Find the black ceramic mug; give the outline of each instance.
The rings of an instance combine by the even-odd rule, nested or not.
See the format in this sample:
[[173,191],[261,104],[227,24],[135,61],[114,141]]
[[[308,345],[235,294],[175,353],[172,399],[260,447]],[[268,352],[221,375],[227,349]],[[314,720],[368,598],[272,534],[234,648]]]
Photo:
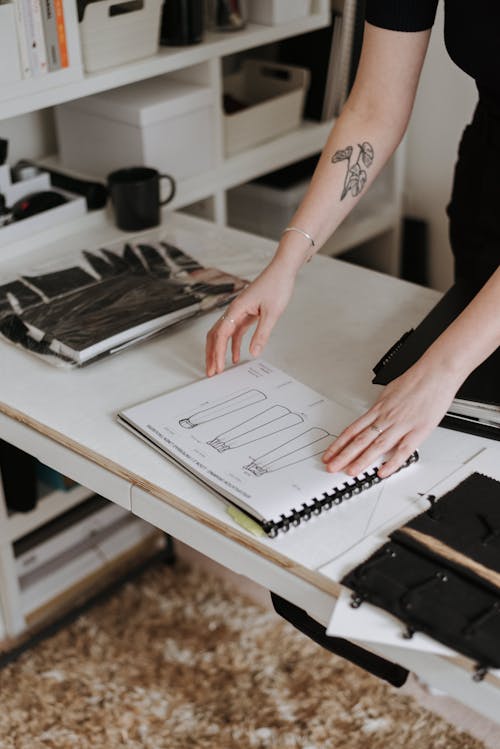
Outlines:
[[[156,169],[147,167],[130,167],[115,171],[108,175],[107,181],[115,216],[117,227],[126,231],[138,231],[160,225],[160,207],[169,203],[175,195],[176,189],[175,180],[169,175],[159,173]],[[163,201],[160,196],[160,182],[163,178],[170,183],[170,193]]]

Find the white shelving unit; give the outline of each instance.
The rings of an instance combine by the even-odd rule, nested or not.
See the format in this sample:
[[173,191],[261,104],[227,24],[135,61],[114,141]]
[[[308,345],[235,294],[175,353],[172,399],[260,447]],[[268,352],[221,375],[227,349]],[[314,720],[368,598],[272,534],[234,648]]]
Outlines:
[[[224,226],[227,222],[226,192],[231,188],[286,165],[321,151],[333,123],[303,122],[299,128],[229,158],[224,155],[222,97],[223,61],[227,56],[327,26],[330,21],[330,0],[311,0],[311,12],[306,18],[274,26],[250,24],[244,30],[234,33],[207,33],[201,44],[179,48],[162,48],[151,57],[91,74],[85,73],[82,62],[75,0],[63,0],[67,34],[69,67],[40,77],[8,82],[0,87],[0,137],[3,120],[26,115],[83,97],[142,80],[168,74],[179,80],[208,87],[212,93],[214,118],[213,137],[214,166],[210,170],[179,182],[176,197],[167,209],[185,209],[199,212]],[[32,513],[8,515],[0,480],[0,640],[21,633],[26,627],[26,603],[22,598],[14,566],[13,542],[86,498],[91,492],[80,486],[69,492],[54,492],[44,498]],[[389,257],[386,270],[395,271],[399,232],[402,153],[393,160],[387,191],[376,201],[367,200],[366,205],[341,227],[325,251],[335,255],[359,242],[386,234]],[[59,226],[56,234],[69,237],[79,226],[91,227],[102,218],[99,212]],[[43,233],[16,243],[15,247],[2,246],[3,257],[22,252],[24,246],[33,248],[43,243]],[[61,166],[58,155],[47,156],[46,163]]]

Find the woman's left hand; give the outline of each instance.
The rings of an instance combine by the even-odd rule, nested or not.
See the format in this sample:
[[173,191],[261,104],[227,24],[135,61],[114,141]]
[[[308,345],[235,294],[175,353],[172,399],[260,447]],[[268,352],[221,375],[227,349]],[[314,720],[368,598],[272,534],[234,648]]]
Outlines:
[[429,367],[421,360],[406,372],[387,386],[370,409],[343,431],[321,457],[329,472],[343,471],[351,475],[358,475],[384,455],[387,459],[378,472],[383,479],[400,468],[441,420],[448,409],[462,381],[445,368]]

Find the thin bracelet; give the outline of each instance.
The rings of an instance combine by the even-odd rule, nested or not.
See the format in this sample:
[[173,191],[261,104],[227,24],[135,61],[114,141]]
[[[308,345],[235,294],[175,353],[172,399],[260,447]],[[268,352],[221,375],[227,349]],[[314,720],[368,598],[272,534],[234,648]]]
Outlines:
[[293,226],[289,226],[284,229],[282,233],[283,235],[287,232],[294,231],[299,233],[309,240],[311,244],[312,247],[315,247],[315,242],[313,238],[310,234],[303,230],[297,227]]

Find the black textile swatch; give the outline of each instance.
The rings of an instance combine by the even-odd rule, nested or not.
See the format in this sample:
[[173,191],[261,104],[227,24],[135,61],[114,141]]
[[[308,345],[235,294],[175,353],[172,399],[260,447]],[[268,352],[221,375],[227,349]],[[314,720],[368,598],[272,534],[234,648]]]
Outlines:
[[32,305],[40,302],[42,298],[40,294],[38,294],[19,280],[16,280],[0,286],[0,300],[3,306],[6,302],[12,310],[6,294],[12,294],[18,302],[21,308],[23,309]]
[[95,278],[78,265],[73,267],[64,269],[36,276],[29,276],[25,275],[22,277],[34,287],[42,292],[47,297],[51,299],[84,287],[97,282]]
[[[452,490],[435,502],[434,506],[406,524],[405,528],[413,529],[436,539],[469,558],[500,574],[500,482],[479,473],[473,473]],[[393,538],[399,534],[393,534]]]
[[412,631],[422,631],[440,642],[487,667],[500,668],[500,595],[451,569],[441,560],[435,559],[407,547],[398,542],[387,543],[367,560],[345,576],[341,582],[355,592],[354,606],[366,601],[382,608],[400,619]]

